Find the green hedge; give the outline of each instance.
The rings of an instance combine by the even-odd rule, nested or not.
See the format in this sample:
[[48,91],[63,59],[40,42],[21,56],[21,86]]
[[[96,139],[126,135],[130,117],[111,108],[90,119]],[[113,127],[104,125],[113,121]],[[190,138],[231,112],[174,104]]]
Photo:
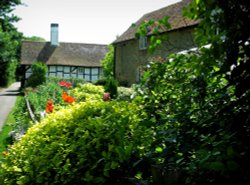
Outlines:
[[42,62],[36,62],[34,63],[33,63],[31,67],[32,73],[30,77],[28,78],[26,86],[29,87],[29,86],[32,87],[37,87],[39,85],[44,84],[42,83],[46,82],[47,66]]
[[[112,101],[110,102],[87,102],[74,105],[51,114],[40,123],[34,126],[28,130],[27,134],[22,137],[21,141],[15,144],[11,147],[0,172],[3,184],[98,184],[103,184],[108,181],[106,180],[120,178],[116,176],[110,176],[111,172],[119,170],[125,165],[132,167],[131,161],[137,158],[134,156],[139,156],[145,153],[151,142],[152,133],[150,129],[145,130],[138,115],[139,109],[137,105]],[[124,171],[128,170],[127,167]]]

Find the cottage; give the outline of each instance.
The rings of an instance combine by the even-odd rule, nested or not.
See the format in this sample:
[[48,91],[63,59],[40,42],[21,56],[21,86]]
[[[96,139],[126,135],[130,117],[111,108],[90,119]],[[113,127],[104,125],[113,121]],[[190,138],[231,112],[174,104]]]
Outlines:
[[26,80],[32,74],[31,67],[32,63],[38,61],[44,62],[48,67],[48,76],[54,76],[66,78],[74,77],[75,78],[85,79],[87,81],[95,81],[99,79],[102,73],[101,63],[100,62],[104,57],[108,50],[107,45],[90,44],[76,43],[66,43],[58,41],[58,24],[51,24],[51,42],[45,42],[23,41],[21,51],[21,64],[24,70],[24,79]]
[[[195,47],[193,36],[193,32],[198,23],[199,22],[191,20],[182,16],[182,10],[191,0],[184,0],[182,1],[152,12],[145,15],[113,42],[115,54],[114,53],[115,58],[114,71],[116,79],[120,82],[125,84],[130,85],[139,81],[141,74],[141,68],[147,64],[150,58],[159,57],[166,58],[169,54],[189,49]],[[150,37],[155,34],[153,32],[153,27],[149,28],[147,33],[147,37],[137,39],[135,35],[139,27],[142,23],[151,20],[156,21],[168,16],[171,27],[170,29],[164,28],[166,27],[161,27],[159,31],[161,36],[166,36],[166,39],[163,40],[161,46],[153,53],[148,52],[148,47],[150,43]]]

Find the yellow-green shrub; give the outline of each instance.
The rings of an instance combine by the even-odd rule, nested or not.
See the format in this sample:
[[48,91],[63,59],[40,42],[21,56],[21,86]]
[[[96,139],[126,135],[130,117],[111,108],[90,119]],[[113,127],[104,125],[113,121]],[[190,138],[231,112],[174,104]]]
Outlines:
[[138,106],[124,102],[106,102],[92,101],[76,104],[58,111],[49,115],[40,123],[34,126],[28,130],[27,134],[22,137],[21,141],[13,145],[10,149],[0,171],[2,175],[2,183],[5,184],[69,184],[103,184],[109,177],[111,171],[118,170],[123,164],[127,164],[132,156],[138,156],[146,151],[151,142],[152,134],[150,130],[145,130],[137,113],[139,110]]
[[70,94],[74,97],[75,97],[78,102],[81,101],[99,101],[97,100],[101,101],[103,97],[104,91],[104,90],[103,86],[99,86],[91,84],[84,84],[70,91]]

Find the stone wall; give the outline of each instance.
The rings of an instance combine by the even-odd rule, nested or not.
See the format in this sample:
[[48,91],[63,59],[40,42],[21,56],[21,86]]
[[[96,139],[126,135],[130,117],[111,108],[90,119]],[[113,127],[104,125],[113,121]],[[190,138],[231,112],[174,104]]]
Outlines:
[[166,58],[169,54],[189,49],[195,47],[193,39],[193,33],[194,27],[189,27],[191,28],[186,28],[166,33],[164,35],[166,38],[162,43],[161,47],[157,48],[157,50],[153,53],[151,53],[146,50],[139,50],[139,40],[137,39],[130,40],[115,44],[115,76],[117,80],[123,84],[131,85],[138,82],[140,77],[140,69],[148,63],[151,58],[158,57]]

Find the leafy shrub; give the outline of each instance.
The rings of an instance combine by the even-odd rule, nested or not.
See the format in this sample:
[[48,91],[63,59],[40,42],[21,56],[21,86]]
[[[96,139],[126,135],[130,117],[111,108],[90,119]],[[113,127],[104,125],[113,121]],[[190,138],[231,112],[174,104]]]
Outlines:
[[114,49],[112,45],[109,45],[108,48],[109,50],[102,61],[101,62],[103,68],[103,72],[104,78],[108,78],[113,77],[113,73],[114,57]]
[[32,123],[29,117],[28,111],[27,110],[26,103],[24,97],[20,96],[19,98],[18,96],[15,107],[13,111],[13,115],[15,119],[15,122],[11,123],[10,125],[12,129],[13,133],[15,133],[19,135],[19,136],[24,134],[32,125]]
[[77,87],[70,91],[70,94],[77,99],[75,100],[79,102],[82,101],[102,101],[103,96],[104,92],[104,88],[101,86],[99,86],[88,83],[89,84],[84,84]]
[[39,113],[44,111],[46,106],[46,102],[49,100],[51,100],[56,104],[60,104],[63,102],[62,99],[62,93],[63,91],[61,87],[56,83],[48,82],[38,86],[36,89],[32,89],[26,90],[27,98],[32,106],[33,110],[35,114],[39,115]]
[[69,77],[71,78],[57,77],[49,76],[48,78],[47,76],[46,82],[49,83],[54,83],[59,84],[59,82],[64,81],[68,82],[69,83],[70,83],[75,87],[82,84],[86,83],[86,80],[77,78]]
[[115,98],[117,96],[117,92],[118,84],[117,80],[112,77],[108,78],[107,77],[107,81],[104,87],[105,88],[105,92],[109,92],[111,96],[111,98]]
[[1,171],[3,184],[85,184],[103,184],[110,179],[118,179],[121,177],[109,176],[126,165],[125,171],[132,167],[131,160],[137,156],[142,155],[151,143],[151,139],[152,133],[151,129],[145,130],[143,125],[140,124],[141,120],[137,115],[139,109],[137,105],[112,101],[110,102],[86,102],[74,105],[51,114],[45,118],[42,122],[34,126],[28,130],[27,134],[22,137],[21,141],[15,144],[10,148],[2,167]]
[[131,87],[132,88],[124,87],[118,87],[118,91],[116,99],[118,101],[131,101],[133,97],[133,96],[135,93],[134,89]]
[[102,78],[100,79],[99,79],[93,84],[98,85],[105,86],[106,82],[106,78]]
[[[235,130],[230,128],[236,120],[238,116],[239,107],[235,105],[234,87],[228,85],[228,81],[223,74],[215,74],[219,71],[221,63],[217,61],[210,61],[209,55],[202,55],[202,58],[198,53],[187,55],[176,55],[168,61],[163,62],[154,61],[148,65],[141,84],[137,91],[138,95],[134,100],[141,104],[146,113],[145,118],[148,122],[149,126],[155,131],[155,140],[151,147],[151,151],[148,156],[152,161],[152,163],[163,166],[162,169],[186,171],[186,182],[191,183],[203,184],[212,181],[218,182],[222,180],[231,181],[227,178],[239,170],[239,162],[235,151],[239,149],[241,144],[236,145],[238,139],[234,136]],[[201,53],[207,53],[206,48]]]
[[30,77],[28,78],[26,86],[29,87],[29,86],[32,87],[37,87],[37,86],[42,84],[46,82],[47,66],[42,62],[37,62],[33,63],[31,67],[32,73]]

